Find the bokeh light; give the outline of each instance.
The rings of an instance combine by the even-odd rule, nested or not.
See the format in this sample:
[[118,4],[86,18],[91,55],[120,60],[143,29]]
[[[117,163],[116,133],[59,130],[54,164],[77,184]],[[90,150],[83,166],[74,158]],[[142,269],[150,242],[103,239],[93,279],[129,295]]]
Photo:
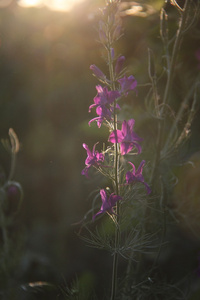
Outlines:
[[45,6],[50,9],[52,10],[61,11],[68,11],[72,9],[74,5],[84,1],[85,0],[19,0],[18,4],[23,7],[38,7]]
[[7,6],[11,4],[12,0],[1,0],[0,3],[0,8],[6,7]]
[[35,7],[43,5],[43,2],[45,1],[41,0],[21,0],[17,3],[21,6],[24,7],[28,7],[37,6]]

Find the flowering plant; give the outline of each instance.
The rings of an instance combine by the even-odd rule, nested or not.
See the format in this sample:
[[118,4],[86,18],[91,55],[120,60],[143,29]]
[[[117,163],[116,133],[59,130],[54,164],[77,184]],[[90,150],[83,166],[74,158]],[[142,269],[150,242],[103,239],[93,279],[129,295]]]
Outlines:
[[[193,117],[192,110],[189,114],[187,123],[181,132],[177,133],[177,125],[183,114],[182,104],[176,118],[172,122],[168,120],[169,99],[178,48],[181,42],[181,38],[185,32],[188,20],[188,1],[186,0],[184,8],[175,5],[181,14],[179,26],[174,44],[171,59],[169,55],[169,43],[168,36],[167,15],[165,9],[161,9],[161,38],[164,44],[166,53],[166,86],[162,95],[158,94],[154,55],[152,50],[148,50],[149,66],[150,90],[147,97],[147,108],[156,124],[156,137],[153,141],[155,148],[150,161],[145,159],[142,144],[145,139],[139,136],[133,129],[137,122],[132,117],[128,120],[122,118],[120,113],[123,108],[123,103],[128,95],[133,98],[138,95],[138,83],[133,75],[127,75],[124,68],[125,56],[117,55],[114,45],[121,35],[122,27],[119,14],[120,0],[107,0],[107,5],[102,11],[102,18],[99,23],[99,39],[106,52],[105,58],[108,69],[109,77],[94,64],[90,66],[94,76],[102,83],[96,86],[97,94],[94,98],[94,103],[89,106],[89,114],[95,107],[97,116],[89,121],[89,125],[93,122],[97,123],[98,131],[104,125],[108,130],[108,138],[105,142],[101,153],[95,149],[98,142],[94,145],[92,152],[86,144],[82,144],[87,152],[87,156],[82,174],[88,177],[88,170],[94,168],[106,178],[106,186],[99,188],[94,200],[94,206],[91,211],[93,215],[91,221],[98,223],[98,216],[104,218],[106,214],[115,226],[114,239],[112,234],[106,247],[113,253],[113,261],[111,291],[111,299],[158,299],[162,293],[163,300],[170,295],[165,296],[168,286],[160,292],[161,282],[155,283],[153,291],[144,296],[142,288],[144,283],[153,283],[152,277],[157,266],[166,237],[168,190],[172,190],[171,179],[165,166],[170,164],[169,157],[173,155],[173,151],[177,151],[187,135],[186,130],[191,123]],[[127,260],[127,264],[124,287],[119,292],[118,271],[119,254]],[[145,253],[150,253],[154,249],[153,257],[150,269],[143,274],[145,257]],[[99,242],[99,248],[103,248],[100,235],[94,241],[95,248]],[[100,210],[96,211],[99,207],[96,202],[100,194],[101,202]],[[138,264],[135,271],[132,263],[138,259]],[[194,109],[196,99],[191,105]],[[141,278],[145,278],[142,282],[138,282]],[[132,156],[134,162],[130,161]],[[137,170],[135,164],[139,165]]]
[[[119,2],[115,0],[107,3],[106,7],[102,12],[102,19],[99,24],[99,37],[101,42],[105,48],[107,53],[107,64],[109,68],[109,78],[94,64],[89,67],[95,76],[105,86],[99,85],[96,86],[97,94],[94,98],[94,104],[89,105],[89,113],[95,107],[97,116],[89,121],[89,125],[96,120],[98,128],[104,125],[108,128],[108,141],[110,145],[100,153],[95,148],[98,142],[93,147],[92,152],[86,144],[82,144],[87,153],[87,157],[85,161],[85,167],[81,174],[88,177],[88,170],[94,167],[110,180],[110,186],[105,189],[101,188],[99,192],[101,197],[102,204],[99,211],[93,215],[93,221],[96,221],[96,217],[107,212],[116,226],[115,233],[115,247],[120,248],[120,230],[119,230],[122,214],[121,210],[126,197],[123,193],[125,185],[134,186],[141,181],[145,186],[149,195],[151,190],[142,175],[142,169],[144,165],[144,160],[136,172],[125,172],[131,162],[128,162],[126,156],[130,154],[138,155],[142,152],[142,148],[140,144],[143,140],[133,130],[135,119],[125,120],[120,120],[118,113],[121,108],[119,104],[130,92],[136,92],[137,82],[133,75],[127,76],[123,70],[125,61],[125,57],[116,55],[113,45],[120,36],[121,32],[121,22],[118,14]],[[117,259],[118,255],[117,251],[114,255],[112,280],[111,299],[115,299],[117,283]],[[106,156],[111,157],[107,165]],[[121,123],[121,130],[117,128]],[[121,164],[121,158],[125,161]],[[132,163],[132,170],[134,165]],[[108,194],[111,189],[112,192]]]

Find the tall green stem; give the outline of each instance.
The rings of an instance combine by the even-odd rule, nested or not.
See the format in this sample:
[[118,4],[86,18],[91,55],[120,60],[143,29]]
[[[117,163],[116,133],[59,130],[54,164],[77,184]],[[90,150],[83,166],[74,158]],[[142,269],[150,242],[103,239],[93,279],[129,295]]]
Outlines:
[[[117,249],[119,246],[120,236],[120,232],[118,224],[119,218],[119,203],[117,203],[116,206],[116,211],[117,217],[116,215],[117,220],[117,224],[115,228],[115,250],[113,260],[112,279],[111,296],[111,300],[114,300],[116,295],[117,287],[117,279],[118,259],[118,254]],[[114,184],[115,194],[119,196],[119,158],[118,143],[114,143]],[[115,90],[115,77],[113,67],[113,60],[111,54],[111,43],[109,43],[108,50],[108,61],[109,69],[111,84],[111,90]],[[115,132],[117,129],[117,122],[116,105],[116,101],[115,99],[114,106],[114,118],[113,125]]]

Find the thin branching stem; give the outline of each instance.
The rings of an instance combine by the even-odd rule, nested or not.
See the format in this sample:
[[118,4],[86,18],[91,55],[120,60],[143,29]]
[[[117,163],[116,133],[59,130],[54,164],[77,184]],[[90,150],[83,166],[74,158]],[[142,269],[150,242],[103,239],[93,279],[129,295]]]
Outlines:
[[[170,93],[172,88],[174,74],[178,53],[182,39],[183,35],[185,31],[188,13],[189,0],[186,0],[183,10],[182,9],[179,25],[173,47],[171,59],[170,58],[168,50],[168,41],[164,44],[167,66],[167,80],[162,101],[162,105],[160,109],[160,117],[158,120],[158,132],[155,151],[155,156],[153,164],[151,176],[150,180],[153,192],[156,193],[156,188],[155,183],[162,177],[158,178],[158,173],[160,162],[162,158],[163,152],[163,143],[164,139],[163,138],[165,127],[165,112],[167,105],[168,107]],[[162,247],[162,243],[163,243],[166,232],[166,212],[164,206],[163,223],[163,227],[160,247]],[[149,211],[148,206],[145,212],[145,221],[144,230],[147,231],[147,223]],[[154,263],[155,264],[159,257],[161,248],[160,249],[156,259]]]
[[[153,186],[154,181],[157,176],[156,175],[157,171],[156,171],[160,161],[163,141],[163,133],[164,131],[165,123],[162,118],[164,113],[165,108],[168,103],[171,89],[172,86],[174,73],[178,52],[185,29],[186,21],[187,21],[188,11],[189,0],[186,0],[184,8],[180,19],[179,26],[177,32],[176,37],[173,48],[170,63],[168,60],[167,80],[162,103],[162,108],[160,112],[161,114],[161,118],[158,122],[158,135],[156,145],[156,151],[153,168],[152,169],[151,182],[154,190],[154,184]],[[169,57],[169,53],[165,54]]]
[[188,14],[188,10],[189,0],[186,0],[185,4],[180,21],[175,40],[170,63],[167,64],[170,65],[170,69],[168,71],[168,76],[165,90],[163,100],[163,110],[168,101],[172,83],[176,61],[181,42],[182,37],[184,32],[187,18]]
[[196,86],[196,82],[191,88],[189,91],[181,104],[181,105],[174,121],[171,128],[167,139],[165,144],[163,152],[167,152],[168,147],[171,139],[172,138],[177,127],[178,123],[181,119],[183,115],[183,113],[187,104],[191,97],[194,92]]

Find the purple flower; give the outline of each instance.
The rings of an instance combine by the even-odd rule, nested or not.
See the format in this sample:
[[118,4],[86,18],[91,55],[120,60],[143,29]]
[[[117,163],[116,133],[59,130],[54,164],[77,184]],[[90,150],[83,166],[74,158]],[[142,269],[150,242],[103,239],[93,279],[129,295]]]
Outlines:
[[121,155],[124,155],[130,152],[133,148],[134,147],[136,147],[138,151],[138,154],[141,153],[141,146],[137,142],[143,140],[134,132],[133,131],[133,127],[135,122],[134,119],[127,120],[129,121],[124,120],[122,124],[122,129],[120,130],[114,130],[110,135],[108,141],[112,143],[121,143],[120,147]]
[[88,122],[88,123],[90,127],[91,122],[96,121],[97,121],[97,126],[100,128],[102,124],[105,119],[108,120],[112,119],[111,118],[111,110],[109,110],[106,106],[102,105],[96,108],[96,112],[99,117],[96,117],[92,119]]
[[123,95],[127,96],[129,91],[135,89],[137,85],[137,82],[133,76],[134,75],[130,75],[128,78],[126,75],[124,77],[118,80],[118,82],[119,82],[121,86],[121,91],[120,89],[121,94],[125,94]]
[[[91,112],[91,109],[95,107],[96,107],[96,112],[99,117],[97,117],[89,121],[89,126],[92,121],[97,121],[98,128],[99,126],[100,128],[102,123],[106,118],[106,120],[110,120],[112,115],[113,109],[111,106],[112,103],[119,97],[120,97],[120,93],[117,91],[108,91],[107,87],[104,87],[104,89],[101,85],[97,85],[99,86],[96,86],[97,92],[97,94],[94,99],[94,104],[90,105],[89,108],[89,112]],[[120,109],[119,105],[117,103],[116,108],[119,109]]]
[[108,105],[108,106],[112,104],[116,99],[120,97],[120,93],[117,91],[108,91],[107,87],[102,87],[101,85],[97,85],[99,86],[96,86],[97,94],[94,98],[94,104],[90,105],[89,110],[90,113],[91,111],[91,109],[100,105],[104,105],[104,106]]
[[149,186],[144,180],[144,178],[142,174],[144,163],[145,165],[145,160],[142,160],[142,161],[139,166],[137,170],[137,172],[134,165],[134,164],[130,162],[129,163],[132,167],[132,172],[128,171],[126,174],[126,183],[129,184],[137,182],[140,182],[144,184],[146,188],[147,192],[147,194],[150,194],[151,192],[151,190]]
[[110,214],[115,214],[113,210],[113,205],[114,207],[117,201],[123,199],[120,196],[116,195],[113,193],[108,197],[105,190],[101,188],[100,193],[102,201],[102,204],[100,210],[93,216],[93,220],[95,219],[97,215],[107,212],[112,213]]
[[91,152],[88,146],[84,143],[83,146],[84,150],[85,148],[87,152],[87,157],[85,161],[85,163],[86,167],[82,170],[81,174],[87,176],[85,177],[89,178],[88,173],[89,169],[93,166],[99,166],[104,160],[104,155],[95,150],[97,143],[93,146],[93,150]]

